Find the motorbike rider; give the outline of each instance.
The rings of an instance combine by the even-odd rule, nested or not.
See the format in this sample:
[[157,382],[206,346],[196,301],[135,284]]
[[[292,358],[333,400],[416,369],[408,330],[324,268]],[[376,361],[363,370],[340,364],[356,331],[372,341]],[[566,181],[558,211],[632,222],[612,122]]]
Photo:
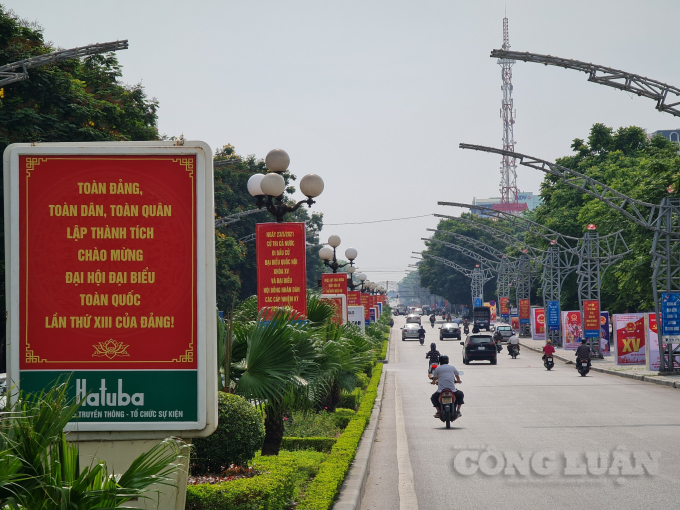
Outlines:
[[447,316],[447,322],[451,322],[451,320],[452,318],[450,313],[448,313]]
[[547,356],[551,356],[555,353],[555,349],[550,339],[548,339],[546,344],[543,348],[543,349],[544,354],[542,358],[544,361]]
[[426,333],[426,331],[422,325],[421,323],[419,330],[419,340],[423,341],[425,337]]
[[435,321],[436,321],[436,317],[434,313],[431,315],[430,315],[429,319],[432,325],[434,325]]
[[443,389],[448,389],[452,390],[455,396],[457,408],[456,411],[458,417],[462,416],[460,409],[464,402],[464,395],[462,391],[456,389],[455,384],[462,384],[458,370],[453,366],[449,364],[449,357],[445,355],[439,356],[439,366],[432,373],[433,378],[431,384],[438,384],[437,391],[431,397],[431,401],[433,405],[437,410],[435,417],[439,419],[440,415],[439,396]]
[[426,358],[429,359],[429,365],[428,374],[432,374],[432,364],[439,364],[440,354],[436,348],[436,344],[431,342],[430,347],[430,351],[426,353]]
[[475,324],[473,325],[472,334],[481,332],[477,324]]
[[575,355],[577,359],[577,364],[576,369],[580,368],[581,364],[581,359],[588,359],[588,367],[592,366],[591,365],[591,352],[586,338],[581,338],[581,345],[577,349]]
[[496,345],[498,353],[502,350],[502,341],[503,337],[502,333],[498,330],[496,330],[493,336],[493,339]]
[[517,336],[514,333],[509,337],[508,342],[508,355],[511,355],[512,351],[513,347],[514,348],[518,349],[517,350],[518,355],[520,350],[519,340]]

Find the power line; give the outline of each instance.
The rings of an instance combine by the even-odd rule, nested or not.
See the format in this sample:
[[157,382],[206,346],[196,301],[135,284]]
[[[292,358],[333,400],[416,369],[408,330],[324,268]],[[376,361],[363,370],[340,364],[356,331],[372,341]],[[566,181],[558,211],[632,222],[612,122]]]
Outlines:
[[367,224],[385,222],[397,221],[411,219],[420,218],[429,216],[433,216],[433,214],[427,214],[425,215],[390,219],[370,221],[360,222],[336,223],[324,223],[324,226],[353,225],[360,224]]

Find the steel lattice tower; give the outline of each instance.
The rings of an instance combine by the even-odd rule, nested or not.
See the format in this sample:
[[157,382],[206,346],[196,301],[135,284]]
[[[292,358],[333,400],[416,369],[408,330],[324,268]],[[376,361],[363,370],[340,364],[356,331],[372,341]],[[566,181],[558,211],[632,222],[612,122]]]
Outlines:
[[[514,152],[515,143],[514,138],[514,109],[512,95],[512,70],[515,60],[502,58],[497,60],[502,70],[502,86],[503,96],[500,114],[503,121],[503,150]],[[518,199],[518,193],[515,158],[504,155],[501,164],[501,180],[500,184],[501,202],[493,205],[493,209],[516,213],[528,208],[526,204],[519,204]],[[504,16],[503,23],[503,50],[510,50],[508,27],[508,19]]]

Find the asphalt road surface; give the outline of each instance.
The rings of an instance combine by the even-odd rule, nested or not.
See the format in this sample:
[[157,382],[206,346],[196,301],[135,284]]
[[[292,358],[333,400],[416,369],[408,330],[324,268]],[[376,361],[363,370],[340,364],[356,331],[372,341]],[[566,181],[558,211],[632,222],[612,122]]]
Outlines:
[[[680,509],[680,390],[593,372],[583,379],[572,366],[558,361],[550,373],[543,367],[541,355],[524,349],[516,360],[511,359],[504,348],[495,367],[483,361],[462,365],[462,347],[457,340],[438,341],[438,323],[433,330],[427,320],[425,346],[414,340],[402,342],[400,328],[404,322],[404,316],[395,317],[389,363],[385,366],[386,376],[381,417],[361,510],[464,509],[537,509],[541,508],[578,509]],[[461,389],[466,394],[461,417],[448,429],[435,415],[429,399],[435,388],[428,383],[426,353],[434,340],[440,353],[449,355],[454,366],[463,371]]]

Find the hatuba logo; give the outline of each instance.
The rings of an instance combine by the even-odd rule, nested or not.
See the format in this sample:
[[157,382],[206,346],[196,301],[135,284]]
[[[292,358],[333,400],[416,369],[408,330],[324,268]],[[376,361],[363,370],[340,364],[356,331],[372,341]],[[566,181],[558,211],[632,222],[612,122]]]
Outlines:
[[537,322],[542,325],[545,321],[545,317],[543,313],[539,314],[538,314],[536,318]]
[[635,323],[631,322],[628,322],[625,326],[626,331],[631,333],[636,331],[636,327]]

